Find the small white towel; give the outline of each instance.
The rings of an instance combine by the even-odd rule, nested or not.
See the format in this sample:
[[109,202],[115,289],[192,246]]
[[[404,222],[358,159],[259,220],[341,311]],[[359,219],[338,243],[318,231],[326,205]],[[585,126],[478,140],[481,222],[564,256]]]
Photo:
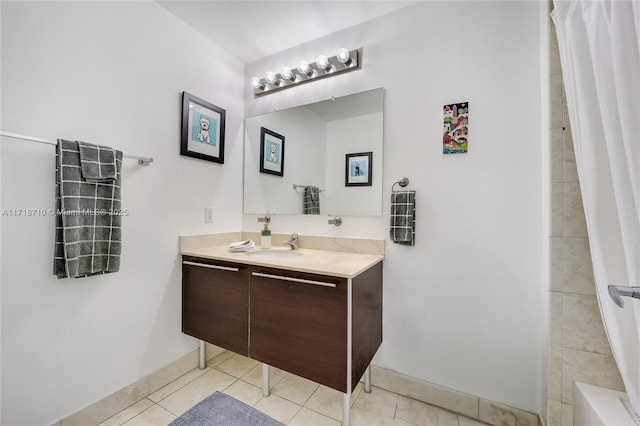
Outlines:
[[242,252],[253,251],[255,247],[255,243],[250,239],[248,240],[231,243],[229,246],[229,251],[234,252]]

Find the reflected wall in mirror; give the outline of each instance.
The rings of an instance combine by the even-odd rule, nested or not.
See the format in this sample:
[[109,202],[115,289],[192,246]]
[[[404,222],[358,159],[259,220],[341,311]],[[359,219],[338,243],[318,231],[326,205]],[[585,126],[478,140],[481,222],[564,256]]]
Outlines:
[[[383,88],[364,92],[247,118],[245,122],[244,173],[244,214],[303,214],[305,186],[319,187],[319,210],[321,215],[381,216],[382,212],[383,118]],[[266,128],[286,138],[286,165],[281,176],[260,173],[260,167],[265,159],[261,159],[261,128]],[[345,159],[347,154],[372,152],[371,171],[371,186],[345,186]]]

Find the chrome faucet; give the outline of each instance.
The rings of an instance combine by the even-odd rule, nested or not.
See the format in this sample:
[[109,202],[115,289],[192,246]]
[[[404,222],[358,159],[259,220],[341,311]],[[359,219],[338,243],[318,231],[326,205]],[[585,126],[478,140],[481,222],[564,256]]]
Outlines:
[[294,232],[293,234],[292,232],[290,239],[284,242],[283,241],[283,245],[288,245],[290,246],[292,250],[294,250],[298,249],[298,234]]
[[342,218],[337,216],[332,219],[330,219],[328,220],[328,224],[332,224],[336,226],[341,226],[342,222]]

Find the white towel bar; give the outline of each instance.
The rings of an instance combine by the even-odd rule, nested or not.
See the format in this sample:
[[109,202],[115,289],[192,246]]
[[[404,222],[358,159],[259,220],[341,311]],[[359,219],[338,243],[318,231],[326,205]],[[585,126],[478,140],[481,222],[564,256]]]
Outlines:
[[[20,139],[35,142],[57,146],[57,142],[52,140],[24,135],[9,132],[1,131],[0,129],[0,136],[11,137],[9,138]],[[123,154],[124,158],[129,158],[137,160],[139,164],[146,166],[153,162],[153,158]]]

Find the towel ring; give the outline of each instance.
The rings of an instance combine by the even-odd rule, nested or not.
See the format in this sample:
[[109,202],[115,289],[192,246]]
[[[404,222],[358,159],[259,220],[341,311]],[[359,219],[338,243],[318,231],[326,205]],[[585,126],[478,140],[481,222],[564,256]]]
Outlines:
[[392,192],[396,191],[395,190],[395,185],[399,184],[402,187],[406,187],[409,183],[409,179],[406,177],[402,177],[399,181],[395,182],[392,186]]

